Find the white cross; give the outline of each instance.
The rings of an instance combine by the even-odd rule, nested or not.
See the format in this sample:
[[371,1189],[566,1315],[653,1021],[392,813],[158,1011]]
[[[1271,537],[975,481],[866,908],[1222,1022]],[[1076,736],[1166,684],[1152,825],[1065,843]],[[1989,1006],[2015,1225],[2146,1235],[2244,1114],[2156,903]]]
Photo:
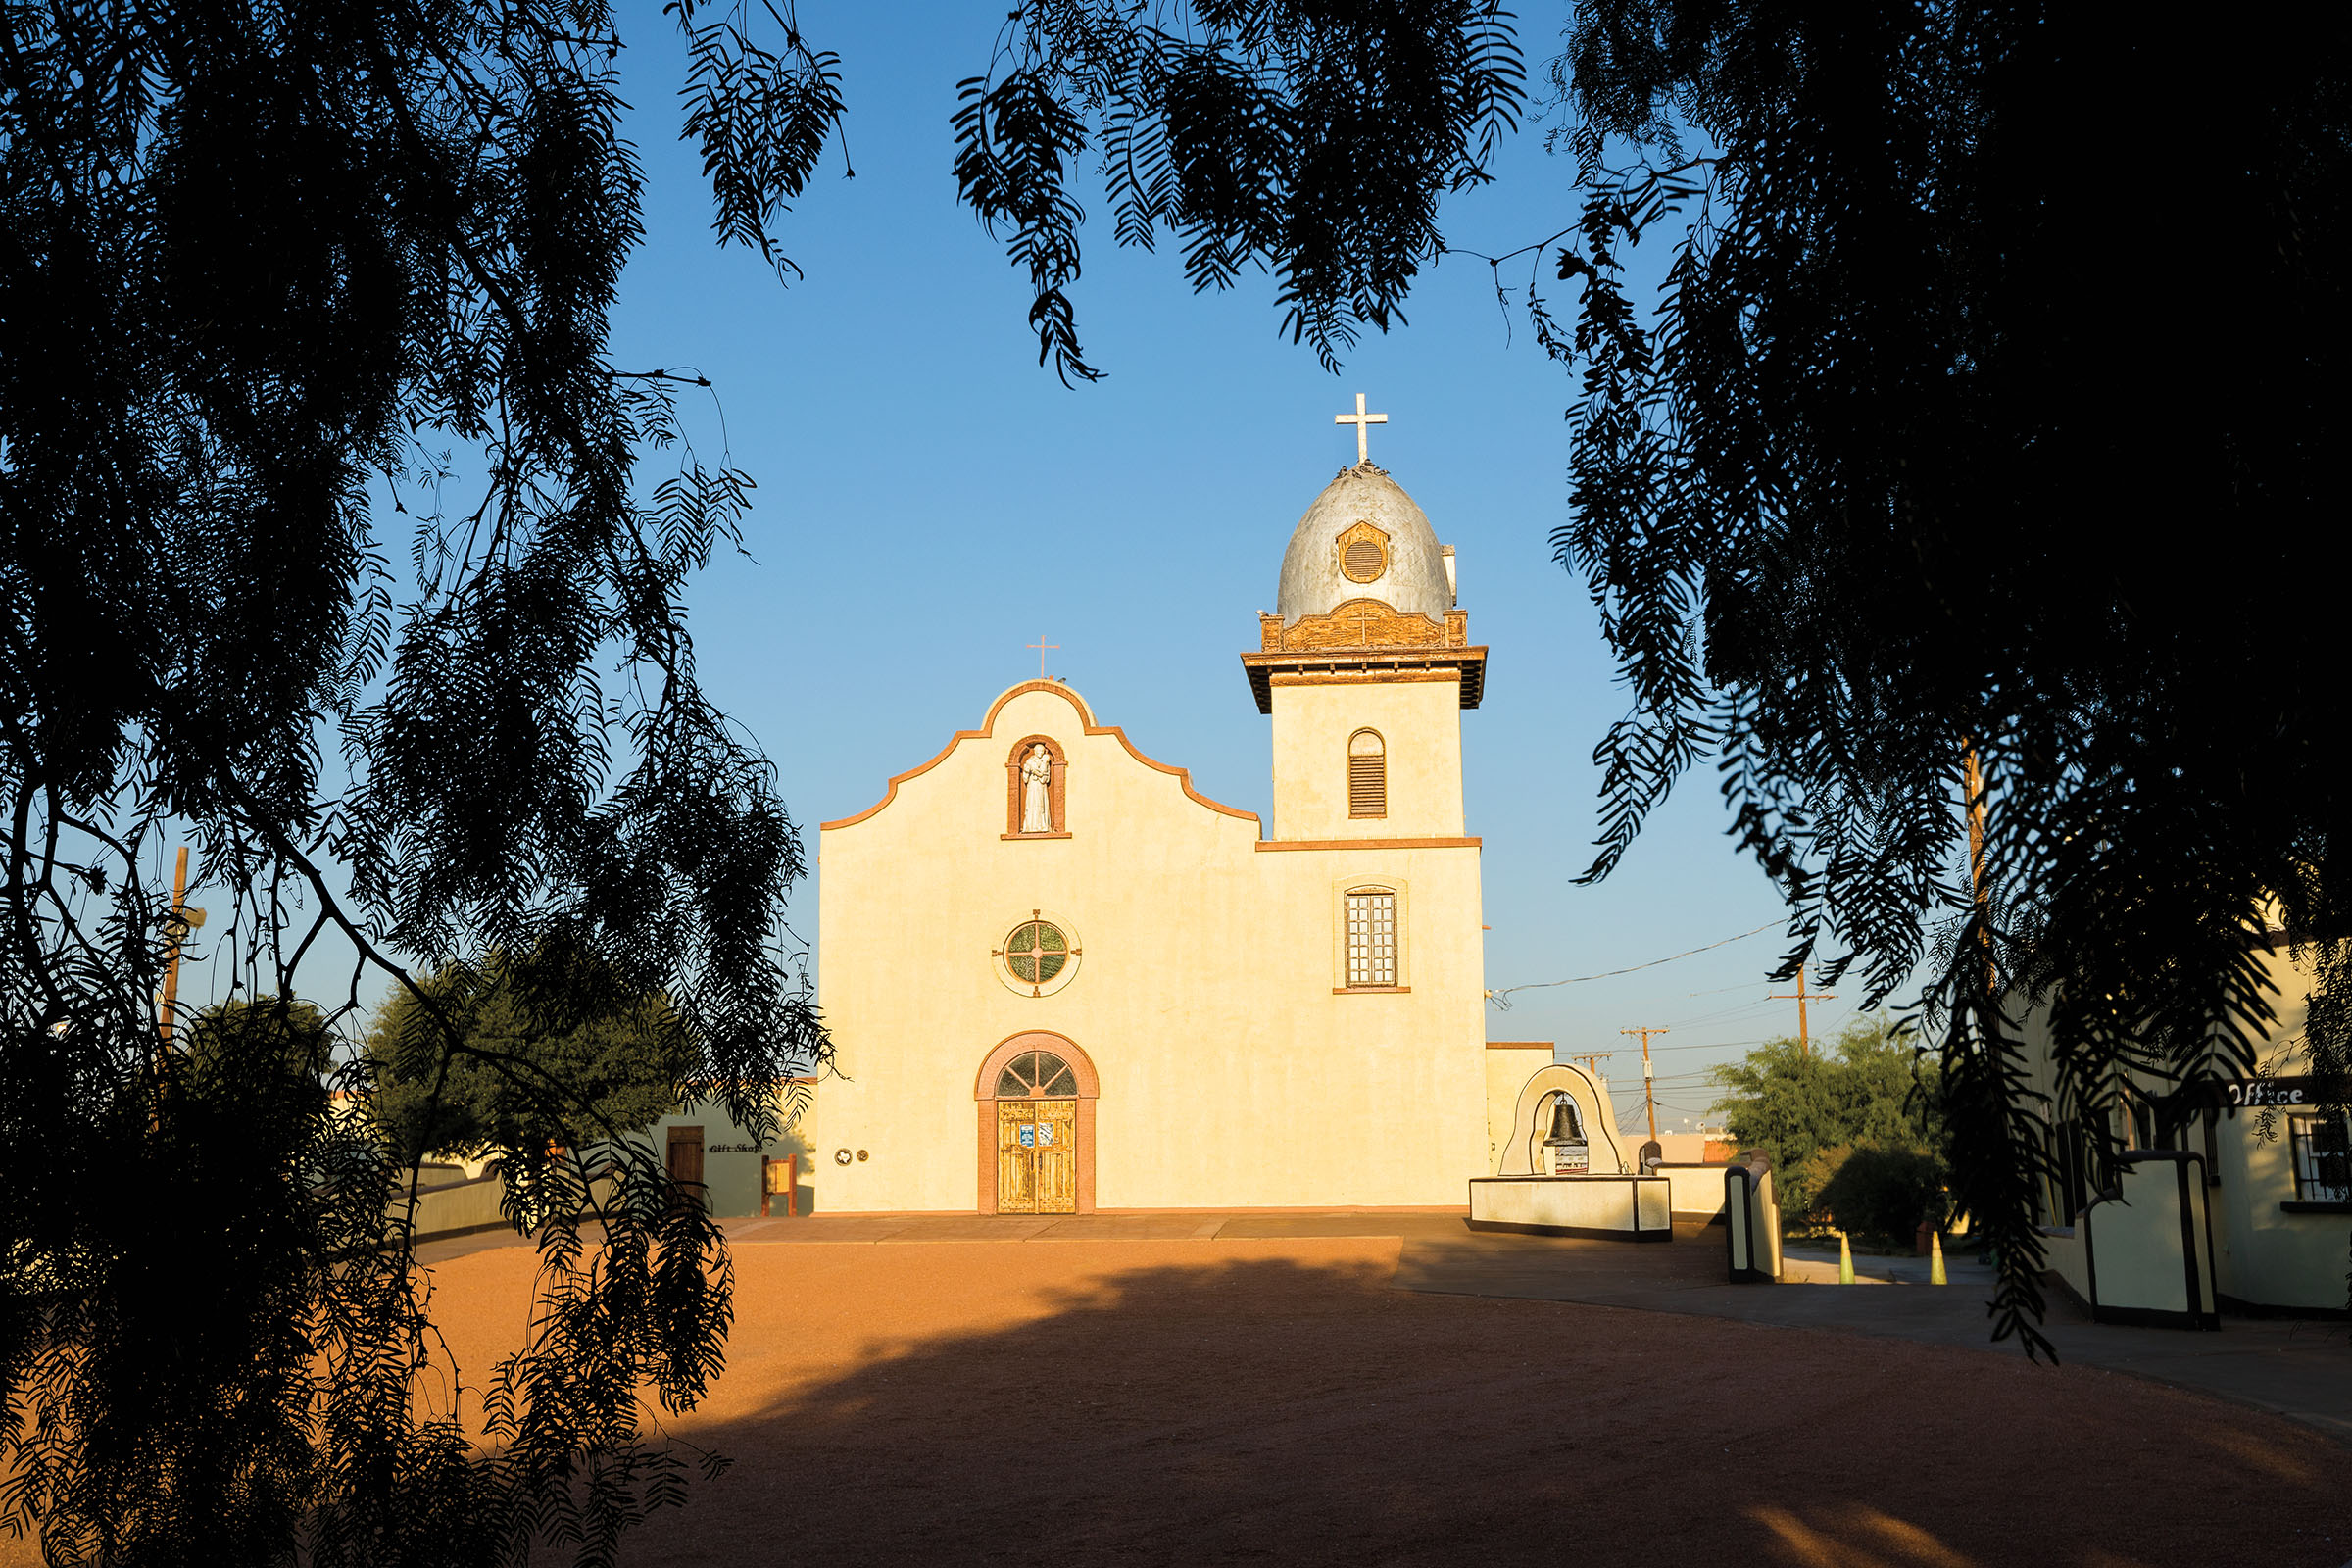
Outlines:
[[1058,650],[1061,645],[1055,645],[1044,642],[1042,632],[1039,642],[1023,646],[1040,652],[1040,680],[1045,680],[1045,653],[1049,650]]
[[1355,397],[1355,413],[1335,416],[1335,424],[1354,424],[1357,429],[1359,466],[1368,461],[1368,425],[1372,423],[1387,423],[1388,416],[1384,414],[1366,414],[1365,409],[1366,397],[1359,392]]

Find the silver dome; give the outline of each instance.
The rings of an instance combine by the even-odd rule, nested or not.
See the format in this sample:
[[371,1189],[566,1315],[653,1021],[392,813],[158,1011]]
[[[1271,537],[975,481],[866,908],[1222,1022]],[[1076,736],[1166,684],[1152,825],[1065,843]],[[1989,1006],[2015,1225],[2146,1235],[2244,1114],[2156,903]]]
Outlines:
[[[1423,511],[1382,468],[1367,463],[1341,471],[1302,514],[1286,549],[1277,595],[1277,612],[1288,626],[1306,616],[1328,614],[1350,599],[1373,598],[1401,612],[1425,614],[1441,623],[1454,604],[1441,547]],[[1356,581],[1343,568],[1341,538],[1362,522],[1385,535],[1386,568],[1370,580]]]

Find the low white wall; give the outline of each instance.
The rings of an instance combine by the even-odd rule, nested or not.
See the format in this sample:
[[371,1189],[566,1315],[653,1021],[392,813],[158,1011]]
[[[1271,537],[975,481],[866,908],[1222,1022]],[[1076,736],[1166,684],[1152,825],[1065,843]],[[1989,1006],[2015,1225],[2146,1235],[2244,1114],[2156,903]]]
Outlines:
[[2127,1154],[2118,1165],[2116,1188],[2085,1204],[2071,1228],[2041,1227],[2046,1266],[2104,1321],[2154,1321],[2180,1327],[2215,1326],[2219,1299],[2203,1161],[2180,1152],[2156,1151]]
[[1662,1163],[1653,1167],[1654,1174],[1666,1178],[1669,1184],[1671,1212],[1678,1218],[1714,1218],[1724,1214],[1726,1205],[1725,1163]]
[[[417,1196],[413,1236],[418,1241],[491,1227],[505,1222],[501,1209],[503,1181],[491,1174],[475,1180],[424,1189]],[[406,1200],[405,1194],[394,1202],[393,1211],[396,1221]]]
[[2346,1240],[2352,1218],[2340,1213],[2288,1213],[2267,1192],[2257,1199],[2249,1215],[2233,1216],[2234,1231],[2231,1242],[2233,1276],[2228,1286],[2230,1296],[2252,1305],[2300,1310],[2340,1311],[2346,1307]]
[[1776,1280],[1782,1276],[1784,1269],[1783,1260],[1782,1214],[1777,1196],[1777,1181],[1771,1168],[1767,1165],[1758,1174],[1755,1191],[1756,1227],[1760,1251],[1769,1261],[1769,1272]]
[[2120,1197],[2093,1200],[2077,1219],[2078,1238],[2088,1231],[2089,1259],[2096,1288],[2095,1303],[2098,1307],[2174,1312],[2188,1311],[2180,1208],[2174,1175],[2169,1168],[2149,1175],[2126,1169]]
[[2218,1308],[2218,1283],[2212,1254],[2208,1190],[2203,1160],[2175,1152],[2141,1152],[2123,1158],[2117,1193],[2091,1202],[2078,1218],[2078,1235],[2086,1233],[2097,1308],[2193,1314],[2210,1322]]
[[1779,1281],[1783,1272],[1781,1218],[1773,1173],[1768,1162],[1759,1156],[1755,1161],[1715,1166],[1728,1229],[1729,1268],[1732,1282]]
[[1471,1224],[1528,1226],[1575,1234],[1636,1235],[1646,1234],[1671,1235],[1670,1184],[1659,1176],[1540,1177],[1485,1177],[1469,1182]]
[[2092,1289],[2081,1235],[2074,1227],[2042,1226],[2037,1228],[2043,1244],[2043,1265],[2046,1273],[2056,1275],[2081,1301],[2087,1305],[2092,1299]]

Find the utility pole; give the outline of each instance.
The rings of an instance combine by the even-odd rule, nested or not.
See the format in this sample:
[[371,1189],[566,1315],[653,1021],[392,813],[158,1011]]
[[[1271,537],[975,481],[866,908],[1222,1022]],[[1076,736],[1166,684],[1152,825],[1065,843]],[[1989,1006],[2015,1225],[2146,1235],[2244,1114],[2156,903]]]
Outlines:
[[168,1051],[172,1045],[178,977],[183,944],[190,931],[204,924],[204,911],[191,909],[186,906],[188,848],[182,845],[177,851],[172,906],[166,928],[169,940],[161,1004],[159,1033],[163,1047]]
[[1643,1063],[1644,1095],[1648,1128],[1649,1142],[1657,1142],[1653,1075],[1649,1048],[1649,1037],[1653,1034],[1661,1034],[1671,1032],[1665,1026],[1638,1026],[1621,1029],[1621,1035],[1640,1035],[1642,1042]]
[[1614,1053],[1598,1053],[1600,1054],[1572,1054],[1569,1059],[1584,1062],[1589,1070],[1595,1078],[1600,1076],[1598,1062],[1613,1056]]
[[1980,928],[1980,940],[1984,952],[1987,991],[1991,990],[1998,981],[1993,968],[1988,913],[1988,896],[1984,877],[1984,858],[1985,827],[1984,781],[1972,737],[1963,739],[1964,784],[1969,830],[1972,894]]
[[[1800,1031],[1800,1054],[1809,1056],[1809,1026],[1807,1010],[1806,971],[1800,966],[1796,992],[1786,994],[1768,994],[1768,1000],[1795,1000],[1798,1004]],[[1837,993],[1810,993],[1811,1000],[1835,1000]]]

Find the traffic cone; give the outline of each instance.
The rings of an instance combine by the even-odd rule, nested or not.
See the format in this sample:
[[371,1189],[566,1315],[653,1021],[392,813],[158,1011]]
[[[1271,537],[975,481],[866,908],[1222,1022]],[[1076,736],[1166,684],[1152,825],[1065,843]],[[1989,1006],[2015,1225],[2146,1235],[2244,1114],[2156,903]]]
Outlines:
[[1838,1283],[1842,1285],[1850,1285],[1856,1283],[1849,1240],[1845,1232],[1839,1231],[1839,1249]]
[[1931,1260],[1930,1285],[1939,1286],[1948,1285],[1945,1263],[1941,1247],[1939,1231],[1931,1232]]

